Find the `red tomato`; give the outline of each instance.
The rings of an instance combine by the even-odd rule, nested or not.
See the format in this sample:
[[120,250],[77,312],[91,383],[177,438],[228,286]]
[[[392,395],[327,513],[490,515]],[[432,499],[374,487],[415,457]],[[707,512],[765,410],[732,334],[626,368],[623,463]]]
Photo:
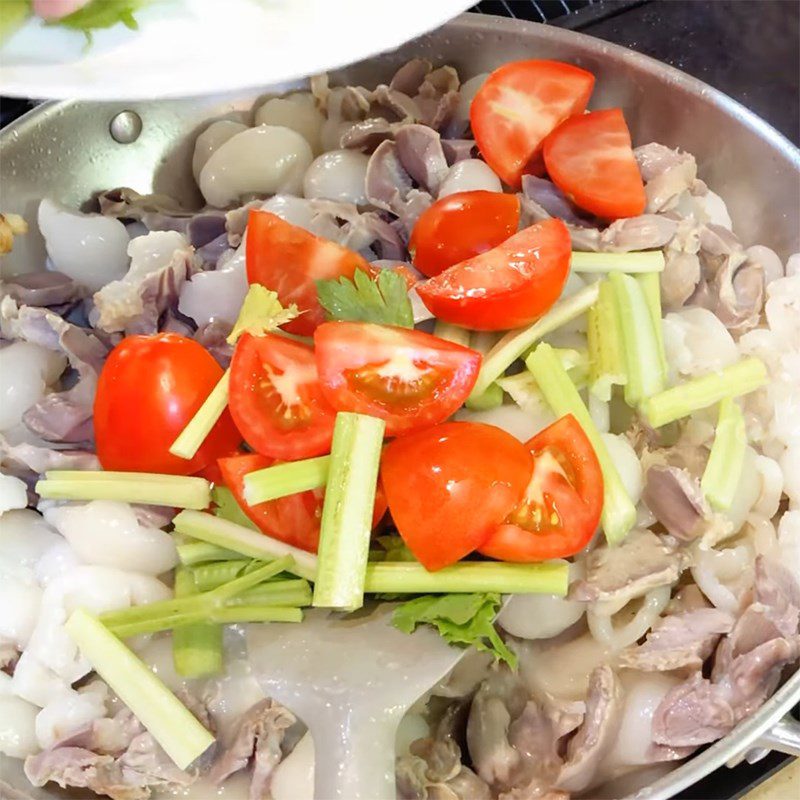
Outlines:
[[341,411],[353,411],[379,417],[386,421],[386,436],[393,436],[434,425],[447,419],[464,403],[477,379],[482,356],[475,351],[416,330],[359,322],[331,322],[320,325],[314,336],[318,369],[323,392],[332,406]]
[[571,242],[569,232],[561,220],[549,219],[524,229],[493,249],[451,267],[439,275],[419,285],[417,291],[424,304],[438,319],[468,328],[483,330],[503,330],[527,325],[545,313],[560,295],[569,271],[571,255]]
[[94,404],[94,424],[97,455],[104,469],[189,475],[195,473],[223,453],[230,452],[242,441],[227,410],[215,425],[193,458],[188,460],[169,454],[169,448],[200,407],[222,376],[224,372],[207,350],[194,340],[172,333],[164,333],[151,336],[129,336],[114,348],[106,361],[99,378]]
[[481,553],[490,557],[515,562],[528,562],[575,555],[587,545],[598,526],[603,506],[603,477],[595,451],[580,425],[572,415],[566,415],[539,433],[526,444],[534,458],[533,474],[522,501],[514,511],[480,548]]
[[229,408],[246,441],[261,454],[283,460],[293,460],[329,453],[336,413],[323,396],[319,382],[313,349],[307,345],[277,334],[256,337],[245,333],[238,342],[231,362],[229,385]]
[[563,123],[549,136],[544,145],[544,158],[549,176],[578,206],[602,218],[613,219],[640,215],[645,210],[646,198],[642,178],[632,148],[631,137],[620,109],[609,109],[571,118]]
[[453,265],[484,252],[502,243],[517,231],[520,214],[520,202],[517,195],[486,191],[468,191],[453,194],[440,199],[422,213],[414,227],[409,244],[409,248],[414,265],[427,276],[432,277]]
[[[218,459],[218,463],[225,483],[248,518],[265,534],[310,552],[316,552],[318,547],[324,490],[312,490],[249,506],[244,499],[244,476],[249,473],[273,465],[273,461],[259,454],[246,454]],[[387,505],[382,488],[379,483],[376,493],[373,521],[373,527],[378,524],[387,511]]]
[[505,64],[492,72],[476,94],[470,107],[470,123],[478,148],[490,167],[510,186],[518,190],[523,173],[542,173],[541,150],[543,139],[564,120],[585,110],[594,85],[594,75],[571,64],[546,60],[527,60]]
[[261,284],[276,292],[283,306],[294,302],[304,313],[283,327],[290,332],[301,335],[311,335],[318,324],[324,321],[324,313],[318,301],[315,281],[320,279],[351,278],[357,268],[369,271],[369,264],[362,256],[332,241],[315,236],[304,229],[290,224],[273,214],[265,211],[250,210],[246,236],[246,262],[248,282]]
[[392,441],[385,448],[381,464],[381,475],[392,518],[406,544],[420,562],[429,570],[436,570],[453,563],[480,547],[522,499],[532,468],[532,458],[525,446],[501,429],[481,423],[451,422]]

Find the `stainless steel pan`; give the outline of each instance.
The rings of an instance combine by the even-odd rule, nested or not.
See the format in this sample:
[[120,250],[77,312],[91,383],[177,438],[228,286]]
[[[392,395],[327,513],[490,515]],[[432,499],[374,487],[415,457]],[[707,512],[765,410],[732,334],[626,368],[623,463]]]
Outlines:
[[[593,107],[622,106],[638,144],[654,140],[687,150],[697,157],[701,177],[726,200],[737,232],[746,245],[762,243],[774,248],[783,258],[800,249],[800,152],[775,130],[730,98],[677,70],[629,50],[567,30],[513,20],[466,14],[436,31],[393,52],[341,69],[332,76],[334,82],[354,82],[370,86],[389,78],[395,68],[412,56],[424,56],[435,62],[453,64],[465,78],[518,58],[542,57],[563,59],[585,67],[598,75]],[[0,210],[21,212],[34,224],[37,201],[46,196],[79,206],[101,189],[124,184],[141,192],[164,191],[188,202],[200,202],[190,174],[193,135],[210,117],[246,114],[255,97],[250,93],[170,101],[92,104],[69,101],[45,104],[0,133]],[[757,756],[772,748],[800,756],[800,725],[784,718],[800,698],[800,671],[793,675],[768,703],[723,740],[633,795],[654,800],[670,797],[722,765]],[[43,245],[35,233],[8,258],[3,268],[15,272],[42,268]],[[270,94],[291,88],[286,85],[263,90]]]

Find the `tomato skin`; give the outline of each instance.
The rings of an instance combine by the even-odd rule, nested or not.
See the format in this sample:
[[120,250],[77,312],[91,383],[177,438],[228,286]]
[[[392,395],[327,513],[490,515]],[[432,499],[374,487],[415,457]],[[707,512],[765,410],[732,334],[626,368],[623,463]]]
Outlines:
[[[482,554],[496,559],[518,562],[536,562],[553,558],[568,557],[581,551],[590,541],[598,526],[603,506],[603,478],[599,462],[590,441],[575,418],[570,413],[540,432],[526,444],[534,459],[533,476],[520,505],[480,548]],[[538,522],[533,518],[537,511],[542,513]],[[555,514],[557,523],[550,522],[551,514]]]
[[526,447],[515,438],[501,429],[481,423],[450,422],[390,442],[384,450],[381,465],[381,475],[392,518],[406,544],[420,562],[429,570],[436,570],[456,562],[481,546],[520,501],[531,475],[532,459]]
[[249,283],[258,283],[277,293],[279,299],[284,306],[294,302],[304,313],[283,327],[289,332],[301,335],[311,335],[316,327],[325,320],[325,315],[317,299],[316,280],[345,277],[351,279],[356,269],[370,271],[368,262],[360,255],[332,241],[321,238],[266,211],[250,210],[246,235],[246,268]]
[[[318,548],[324,491],[320,489],[308,491],[249,506],[244,499],[244,476],[249,473],[273,465],[274,461],[259,454],[242,454],[218,459],[218,465],[225,484],[231,492],[244,513],[262,532],[274,538],[310,552],[316,553]],[[378,524],[386,512],[387,506],[384,493],[379,483],[376,494],[373,518],[373,527]]]
[[386,421],[386,436],[394,436],[438,424],[454,414],[467,398],[477,379],[482,356],[473,350],[412,329],[358,322],[330,322],[322,325],[314,332],[315,349],[322,391],[332,406],[340,411],[353,411],[379,417]]
[[520,215],[520,201],[516,195],[481,190],[453,193],[437,201],[422,213],[414,227],[409,242],[409,249],[415,267],[428,277],[434,277],[450,266],[489,250],[503,242],[517,231]]
[[468,328],[483,330],[501,330],[524,326],[534,321],[547,311],[559,297],[568,276],[571,256],[571,239],[567,228],[560,219],[548,219],[524,229],[493,249],[451,267],[418,287],[417,291],[424,304],[438,319]]
[[314,353],[311,347],[278,334],[259,336],[244,334],[238,341],[230,366],[229,391],[229,409],[247,443],[262,455],[282,460],[293,460],[329,453],[336,413],[323,396],[319,383]]
[[646,198],[642,177],[633,153],[630,133],[620,109],[607,109],[571,118],[560,125],[544,142],[544,159],[550,179],[578,206],[604,219],[612,219],[637,216],[645,212]]
[[585,110],[593,89],[595,79],[592,74],[571,64],[548,60],[524,60],[505,64],[492,72],[476,94],[470,107],[470,123],[479,150],[491,168],[512,188],[519,189],[522,175],[527,173],[542,174],[541,149],[544,138],[564,120]]
[[195,473],[223,453],[233,450],[242,440],[227,410],[220,418],[193,458],[188,460],[169,454],[169,448],[200,407],[222,376],[223,370],[207,350],[194,340],[172,333],[163,333],[150,336],[128,336],[108,356],[99,378],[94,403],[94,424],[97,455],[104,469],[187,475]]

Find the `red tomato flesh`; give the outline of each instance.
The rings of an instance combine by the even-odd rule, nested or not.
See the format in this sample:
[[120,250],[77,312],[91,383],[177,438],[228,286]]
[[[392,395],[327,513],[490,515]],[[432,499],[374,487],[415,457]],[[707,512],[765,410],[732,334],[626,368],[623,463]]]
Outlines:
[[94,404],[94,424],[97,455],[104,469],[187,475],[195,473],[224,453],[234,450],[242,439],[228,412],[224,412],[192,459],[188,460],[169,454],[170,447],[201,406],[224,373],[208,351],[194,340],[172,333],[164,333],[151,336],[129,336],[114,348],[108,357],[99,378]]
[[357,322],[330,322],[319,326],[314,335],[318,370],[323,392],[329,403],[338,411],[352,411],[379,417],[386,421],[386,436],[394,436],[438,424],[452,415],[465,402],[477,379],[482,356],[476,351],[412,329]]
[[513,194],[477,190],[452,194],[437,201],[422,213],[414,227],[409,244],[409,249],[414,265],[426,276],[433,277],[452,265],[484,252],[500,244],[517,231],[520,215],[520,200]]
[[533,473],[523,499],[517,507],[480,548],[480,553],[493,558],[516,562],[534,562],[573,555],[581,551],[589,542],[598,526],[603,506],[603,477],[597,457],[589,440],[577,420],[571,415],[566,415],[536,435],[525,445],[534,457]]
[[381,475],[392,518],[406,544],[418,560],[429,570],[436,570],[456,562],[481,546],[521,500],[532,472],[532,458],[525,446],[512,436],[499,428],[479,423],[451,422],[392,441],[384,450],[381,465]]
[[276,215],[265,211],[250,210],[246,235],[246,263],[248,282],[261,284],[276,293],[283,306],[294,302],[303,313],[291,322],[283,326],[287,331],[300,335],[311,335],[316,327],[325,320],[323,308],[319,305],[315,282],[322,279],[351,278],[357,268],[369,272],[369,264],[362,256],[332,241],[317,237],[304,229],[286,222]]
[[493,249],[455,265],[416,288],[424,304],[438,319],[468,328],[483,330],[501,330],[524,326],[534,321],[548,310],[560,295],[569,272],[571,253],[570,234],[561,219],[549,219],[524,229]]
[[643,213],[646,205],[646,197],[641,174],[633,153],[630,133],[620,109],[608,109],[574,117],[564,122],[549,136],[544,145],[544,158],[548,174],[552,180],[576,205],[604,219],[612,219],[637,216]]
[[542,174],[541,152],[542,142],[563,120],[584,111],[593,89],[595,78],[591,73],[570,64],[547,60],[526,60],[505,64],[492,72],[476,94],[470,107],[470,123],[479,150],[491,168],[512,188],[519,189],[522,175],[527,173]]
[[229,407],[234,420],[250,446],[263,455],[282,460],[294,460],[329,453],[336,413],[323,396],[319,382],[314,352],[310,346],[278,334],[259,336],[245,334],[239,339],[231,362],[229,384]]

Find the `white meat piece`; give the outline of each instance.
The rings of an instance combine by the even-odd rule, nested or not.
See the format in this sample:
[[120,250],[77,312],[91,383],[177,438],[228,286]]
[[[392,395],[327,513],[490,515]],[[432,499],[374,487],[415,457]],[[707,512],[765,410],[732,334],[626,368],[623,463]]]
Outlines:
[[315,99],[309,92],[298,92],[283,97],[269,98],[255,112],[255,125],[283,126],[295,131],[304,137],[310,146],[315,156],[322,152],[322,129],[325,122],[325,116],[316,106]]
[[366,173],[369,157],[355,150],[341,149],[327,152],[317,157],[306,170],[303,181],[303,193],[306,199],[321,199],[351,203],[362,206],[366,204],[365,183]]
[[233,256],[215,270],[198,272],[185,282],[181,288],[178,308],[181,313],[193,319],[200,328],[217,321],[234,325],[248,290],[248,286],[245,262],[245,246],[243,242]]
[[36,657],[26,650],[21,655],[15,667],[11,687],[13,694],[41,708],[70,690],[70,683],[40,662]]
[[482,190],[493,192],[502,192],[502,185],[500,180],[490,167],[483,161],[479,159],[466,159],[457,162],[451,166],[445,176],[439,189],[438,196],[440,198],[459,192]]
[[20,479],[13,476],[0,472],[0,515],[12,510],[25,509],[27,505],[27,488],[25,483]]
[[69,690],[48,703],[37,715],[35,724],[37,740],[41,749],[47,749],[93,720],[100,719],[106,715],[105,695],[101,692],[81,690],[77,691]]
[[738,361],[740,356],[736,344],[731,335],[719,318],[712,312],[704,308],[690,307],[666,315],[662,323],[667,359],[673,376],[681,375],[692,376],[700,375],[719,370]]
[[35,720],[39,709],[34,705],[20,698],[13,695],[0,694],[0,753],[13,758],[23,759],[37,752],[39,748],[35,730]]
[[233,136],[248,129],[248,125],[232,120],[217,120],[209,125],[196,139],[192,162],[192,169],[195,180],[198,181],[201,171],[213,153]]
[[37,584],[24,581],[12,574],[0,574],[0,630],[0,643],[13,643],[20,651],[27,645],[37,623],[42,597],[42,591]]

